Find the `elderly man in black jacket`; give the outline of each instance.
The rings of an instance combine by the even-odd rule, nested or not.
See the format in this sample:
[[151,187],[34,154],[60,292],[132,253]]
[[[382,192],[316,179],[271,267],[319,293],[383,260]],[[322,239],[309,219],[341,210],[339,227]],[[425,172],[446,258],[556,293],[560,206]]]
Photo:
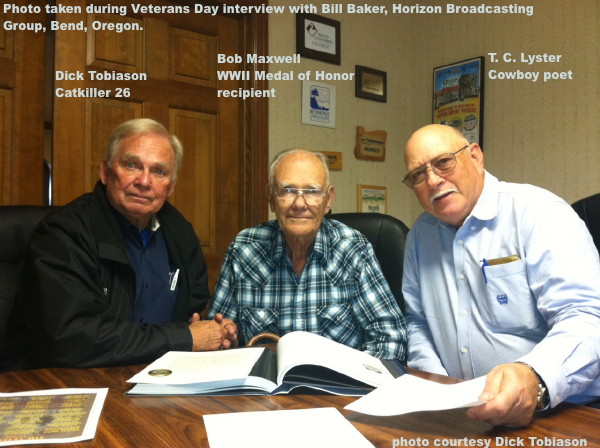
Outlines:
[[234,323],[219,316],[210,321],[199,320],[199,314],[208,302],[207,272],[199,242],[190,223],[167,201],[174,189],[183,150],[179,141],[160,124],[150,119],[133,119],[118,126],[110,137],[106,154],[100,169],[100,180],[93,191],[52,213],[41,223],[33,234],[24,271],[21,305],[26,312],[31,366],[60,366],[83,367],[106,366],[149,362],[170,350],[214,350],[237,345],[237,330]]

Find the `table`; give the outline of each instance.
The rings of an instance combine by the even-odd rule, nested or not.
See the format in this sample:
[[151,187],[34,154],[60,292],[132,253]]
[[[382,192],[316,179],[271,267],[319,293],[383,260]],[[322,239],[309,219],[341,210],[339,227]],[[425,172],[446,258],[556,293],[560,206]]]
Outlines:
[[[0,392],[17,392],[68,387],[85,388],[109,387],[109,391],[94,440],[63,445],[76,448],[139,448],[146,447],[161,448],[198,447],[209,448],[202,415],[217,413],[326,407],[335,406],[368,439],[378,448],[391,448],[397,446],[443,446],[448,447],[483,446],[497,447],[501,446],[548,447],[561,446],[568,442],[576,446],[600,447],[600,409],[564,404],[548,415],[538,418],[526,428],[493,427],[484,422],[474,421],[465,416],[465,409],[417,413],[391,417],[373,417],[342,410],[344,406],[356,398],[325,395],[198,397],[128,397],[123,394],[131,385],[125,381],[141,370],[143,366],[122,367],[83,369],[52,368],[0,374]],[[452,378],[412,371],[416,375],[443,382],[453,382]],[[269,431],[268,422],[256,430]]]

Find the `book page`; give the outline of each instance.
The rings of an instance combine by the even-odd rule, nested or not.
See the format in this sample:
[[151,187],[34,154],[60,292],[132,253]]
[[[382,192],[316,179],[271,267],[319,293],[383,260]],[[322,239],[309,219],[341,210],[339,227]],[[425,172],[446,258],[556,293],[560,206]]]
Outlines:
[[[255,448],[299,448],[316,447],[373,448],[372,444],[335,408],[244,412],[203,416],[209,443],[211,448],[230,448],[234,447]],[[264,432],[256,428],[265,428]],[[233,432],[230,428],[237,428]]]
[[0,446],[10,446],[28,444],[53,443],[65,443],[93,439],[108,390],[109,389],[62,389],[35,391],[16,393],[0,393]]
[[375,390],[346,406],[345,409],[365,414],[377,416],[391,416],[414,412],[448,409],[476,406],[485,403],[478,398],[485,386],[485,377],[480,377],[476,379],[455,384],[442,384],[406,374],[398,378],[394,381]]
[[286,373],[295,366],[309,364],[326,367],[375,387],[388,383],[394,379],[390,372],[383,365],[380,360],[368,354],[315,334],[298,331],[284,335],[279,341],[277,350],[278,360],[278,374],[277,383],[281,384]]
[[229,380],[234,379],[246,378],[264,350],[264,347],[253,347],[207,352],[184,352],[172,351],[165,354],[128,380],[128,382],[137,383],[164,384],[175,385]]

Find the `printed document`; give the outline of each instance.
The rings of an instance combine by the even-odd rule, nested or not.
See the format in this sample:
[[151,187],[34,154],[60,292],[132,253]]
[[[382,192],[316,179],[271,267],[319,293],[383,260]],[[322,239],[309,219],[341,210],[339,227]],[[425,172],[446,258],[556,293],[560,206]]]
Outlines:
[[485,403],[478,398],[485,386],[485,377],[480,377],[475,379],[454,384],[442,384],[417,377],[409,374],[405,374],[394,381],[384,385],[346,406],[345,409],[365,414],[377,416],[391,416],[414,412],[449,409],[475,406]]
[[31,444],[64,443],[86,440],[94,438],[98,422],[108,389],[60,389],[12,393],[0,393],[0,446],[9,446]]

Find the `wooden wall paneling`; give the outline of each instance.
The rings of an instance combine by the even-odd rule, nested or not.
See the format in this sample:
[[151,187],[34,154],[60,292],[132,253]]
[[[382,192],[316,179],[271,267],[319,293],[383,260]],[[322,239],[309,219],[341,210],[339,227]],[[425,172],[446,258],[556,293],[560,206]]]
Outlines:
[[[4,58],[12,60],[14,56],[14,31],[5,30],[3,26],[0,30],[0,58]],[[0,23],[3,23],[7,21],[13,21],[13,14],[0,11]]]
[[[243,163],[245,148],[243,142],[244,129],[242,121],[243,109],[246,105],[242,99],[243,107],[240,107],[240,100],[235,101],[230,98],[219,98],[219,105],[220,124],[219,133],[220,145],[222,149],[218,155],[218,169],[222,181],[218,184],[217,201],[217,218],[221,228],[218,244],[219,251],[224,254],[228,246],[239,231],[249,225],[242,220],[241,209],[243,205],[242,197],[246,194],[244,182],[244,167]],[[220,16],[221,29],[226,30],[219,34],[219,42],[218,53],[230,55],[243,53],[243,20],[240,24],[239,19],[225,16]],[[237,90],[243,87],[242,81],[229,79],[218,80],[218,88],[226,90]],[[227,70],[243,70],[242,63],[226,64]],[[234,21],[238,26],[233,26]]]
[[87,167],[85,181],[86,191],[91,191],[99,178],[100,163],[103,160],[106,149],[106,144],[112,130],[121,123],[127,120],[135,118],[143,117],[142,104],[137,102],[116,101],[112,99],[102,98],[90,98],[86,100],[86,110],[84,166]]
[[87,14],[88,29],[87,64],[110,70],[116,70],[124,72],[143,72],[143,32],[122,32],[118,33],[111,30],[92,30],[92,23],[97,20],[105,23],[114,24],[130,24],[136,26],[142,26],[142,20],[131,17],[108,14]]
[[219,174],[216,168],[217,150],[217,114],[171,109],[169,122],[171,132],[178,136],[184,147],[184,156],[174,193],[170,200],[184,215],[193,225],[202,247],[209,274],[209,284],[212,290],[219,272],[223,254],[218,248],[217,239],[222,230],[222,223],[218,221],[216,216],[217,188]]
[[169,40],[164,37],[169,36],[170,30],[170,25],[168,22],[151,17],[144,18],[144,27],[146,31],[145,58],[145,62],[144,69],[150,79],[166,80],[169,79],[170,69],[169,64],[163,63],[169,59]]
[[0,205],[5,204],[9,204],[12,177],[11,173],[12,165],[12,110],[13,106],[12,95],[12,90],[8,89],[0,89],[0,174],[1,178],[0,185]]
[[189,31],[174,27],[171,27],[169,43],[170,43],[170,79],[172,80],[195,84],[214,88],[217,86],[216,75],[216,60],[217,38],[218,37]]
[[[39,62],[44,60],[45,50],[45,34],[40,32],[24,31],[10,31],[5,35],[6,54],[13,54],[14,62],[13,83],[11,122],[13,134],[12,139],[10,177],[10,194],[3,199],[4,203],[13,204],[44,204],[44,65]],[[14,22],[29,22],[44,23],[46,16],[43,7],[40,13],[20,13],[13,16]],[[21,1],[16,3],[23,5],[28,3]],[[13,50],[8,50],[8,46],[12,46]]]
[[217,150],[217,115],[213,114],[175,109],[171,109],[169,123],[171,132],[178,136],[184,147],[184,156],[174,193],[171,198],[171,202],[193,223],[197,234],[201,241],[205,254],[216,254],[217,248],[216,242],[217,224],[215,215],[217,174],[216,164]]
[[[244,202],[240,208],[242,214],[241,220],[246,226],[259,224],[267,219],[268,213],[268,199],[266,187],[268,180],[269,149],[268,132],[269,127],[268,112],[268,100],[263,98],[250,98],[244,102],[242,122],[243,132],[243,139],[242,144],[244,148],[241,164],[243,178],[242,183],[244,193],[241,197]],[[255,14],[246,16],[243,23],[244,43],[244,54],[268,55],[268,14]],[[268,80],[253,80],[244,82],[244,88],[254,88],[258,90],[268,90]],[[268,64],[257,64],[245,65],[244,69],[253,71],[268,70]],[[240,3],[257,4],[261,1],[240,0]]]
[[[86,117],[86,105],[85,98],[77,98],[54,95],[53,115],[53,202],[56,206],[65,204],[87,191],[86,178],[90,167],[85,165],[85,153],[86,137],[85,133]],[[55,45],[54,70],[58,72],[85,72],[86,68],[87,40],[87,33],[83,31],[71,31],[55,31]],[[68,79],[56,79],[53,86],[55,93],[58,88],[62,92],[89,86],[88,82]],[[57,14],[56,20],[68,22],[86,21],[86,12],[80,14],[73,13],[67,14]],[[73,6],[79,6],[85,11],[86,2],[82,0],[76,0],[70,3]]]
[[[14,55],[13,33],[0,28],[0,87],[5,87],[0,89],[0,201],[0,205],[10,203],[10,192],[12,177],[11,173],[12,163],[13,115],[12,116],[13,102],[12,96],[14,85],[15,66]],[[8,20],[12,20],[12,14],[6,14],[0,11],[0,22],[4,22]]]

